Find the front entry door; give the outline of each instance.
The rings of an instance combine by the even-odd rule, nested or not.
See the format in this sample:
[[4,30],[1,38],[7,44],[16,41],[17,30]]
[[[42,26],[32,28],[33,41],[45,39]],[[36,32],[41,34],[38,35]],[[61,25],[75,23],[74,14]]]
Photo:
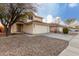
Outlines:
[[23,32],[23,24],[17,24],[17,32]]

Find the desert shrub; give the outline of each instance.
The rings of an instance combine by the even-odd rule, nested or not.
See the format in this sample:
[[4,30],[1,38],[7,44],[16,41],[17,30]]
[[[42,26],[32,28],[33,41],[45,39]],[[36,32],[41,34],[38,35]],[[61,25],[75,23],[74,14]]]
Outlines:
[[69,31],[68,28],[63,28],[63,32],[64,34],[68,34]]

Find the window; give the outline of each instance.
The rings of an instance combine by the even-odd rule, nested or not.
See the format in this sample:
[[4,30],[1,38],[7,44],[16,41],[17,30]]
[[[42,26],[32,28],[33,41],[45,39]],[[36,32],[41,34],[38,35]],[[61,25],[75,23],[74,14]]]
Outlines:
[[28,19],[33,20],[33,16],[28,16]]

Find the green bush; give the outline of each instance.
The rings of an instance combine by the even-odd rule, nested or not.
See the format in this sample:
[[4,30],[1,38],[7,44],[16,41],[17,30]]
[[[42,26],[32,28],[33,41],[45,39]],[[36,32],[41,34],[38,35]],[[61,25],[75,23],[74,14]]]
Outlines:
[[69,31],[68,28],[63,28],[63,32],[64,34],[68,34]]

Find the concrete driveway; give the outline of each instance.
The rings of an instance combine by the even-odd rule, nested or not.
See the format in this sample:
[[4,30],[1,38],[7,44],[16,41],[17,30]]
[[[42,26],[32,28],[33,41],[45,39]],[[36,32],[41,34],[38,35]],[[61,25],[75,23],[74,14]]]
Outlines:
[[52,38],[56,38],[68,41],[72,40],[76,35],[63,34],[55,33],[49,33],[47,34],[43,34],[43,36],[51,37]]
[[69,43],[69,45],[64,51],[59,54],[59,56],[79,56],[79,33],[77,36],[72,39]]

